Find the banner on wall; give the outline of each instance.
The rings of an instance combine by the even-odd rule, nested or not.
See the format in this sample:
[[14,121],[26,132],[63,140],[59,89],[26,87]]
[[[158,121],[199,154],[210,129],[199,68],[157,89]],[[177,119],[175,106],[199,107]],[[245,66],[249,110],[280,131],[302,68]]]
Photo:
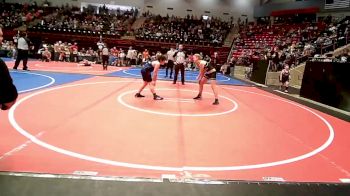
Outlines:
[[350,0],[325,0],[325,9],[333,9],[348,8],[350,7]]

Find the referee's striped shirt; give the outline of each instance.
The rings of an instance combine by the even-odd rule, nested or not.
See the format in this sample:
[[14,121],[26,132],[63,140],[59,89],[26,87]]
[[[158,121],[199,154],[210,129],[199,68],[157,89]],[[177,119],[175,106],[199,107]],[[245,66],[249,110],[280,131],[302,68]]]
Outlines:
[[18,39],[18,49],[23,50],[29,50],[29,47],[27,42],[25,38],[21,37]]

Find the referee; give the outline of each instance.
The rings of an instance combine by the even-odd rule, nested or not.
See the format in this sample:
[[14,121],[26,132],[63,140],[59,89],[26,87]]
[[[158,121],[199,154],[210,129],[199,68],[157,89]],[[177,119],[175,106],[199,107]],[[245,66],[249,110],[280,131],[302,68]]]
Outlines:
[[18,44],[17,49],[18,51],[16,60],[13,69],[17,69],[18,66],[21,60],[23,60],[23,70],[28,70],[27,63],[28,59],[29,43],[30,43],[28,39],[27,40],[27,36],[26,32],[20,32],[20,35],[17,42]]
[[[17,90],[13,83],[12,79],[10,75],[7,67],[3,60],[0,57],[0,109],[3,110],[8,110],[15,102],[18,96]],[[0,45],[1,45],[3,38],[3,34],[1,24],[0,26]]]
[[183,50],[183,46],[184,45],[180,44],[178,49],[173,56],[175,59],[175,73],[174,77],[173,84],[176,84],[179,71],[181,71],[181,80],[183,86],[185,83],[185,75],[184,77],[185,71],[184,66],[186,58],[186,54]]

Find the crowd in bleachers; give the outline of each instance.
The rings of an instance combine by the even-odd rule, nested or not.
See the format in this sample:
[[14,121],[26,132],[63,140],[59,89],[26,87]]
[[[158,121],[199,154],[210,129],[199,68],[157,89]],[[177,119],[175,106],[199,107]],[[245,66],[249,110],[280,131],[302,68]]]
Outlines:
[[[95,47],[92,46],[88,48],[79,48],[78,43],[71,43],[58,41],[53,44],[44,43],[40,46],[38,52],[39,58],[42,58],[43,61],[49,61],[54,60],[52,61],[71,62],[79,62],[85,59],[91,62],[99,63],[102,61],[101,54],[102,48],[107,47],[103,42],[98,42]],[[118,49],[115,47],[109,48],[110,60],[108,64],[118,66],[126,66],[125,56],[126,57],[125,51],[122,48]],[[51,58],[47,58],[47,54],[49,57]]]
[[15,28],[25,24],[27,24],[35,20],[36,19],[41,18],[43,13],[43,10],[35,4],[26,4],[28,3],[20,4],[14,4],[0,3],[0,24],[2,24],[4,29],[11,28]]
[[[189,15],[183,18],[172,16],[163,16],[144,13],[145,21],[139,29],[134,30],[130,29],[138,14],[138,9],[124,10],[111,10],[106,7],[99,7],[98,15],[95,8],[88,7],[81,12],[79,8],[67,6],[57,7],[38,6],[34,4],[13,4],[1,3],[1,10],[0,22],[7,28],[13,28],[26,25],[29,31],[56,31],[66,33],[97,34],[110,35],[116,38],[129,33],[136,35],[136,39],[144,40],[201,45],[221,46],[230,30],[232,22],[224,22],[219,19],[198,17]],[[240,23],[239,35],[233,42],[233,50],[231,64],[245,65],[250,66],[254,61],[263,60],[268,60],[272,71],[281,70],[286,63],[292,68],[311,57],[323,54],[347,43],[350,25],[347,19],[340,21],[325,20],[316,22],[310,20],[302,21],[291,20],[287,18],[279,17],[273,25],[267,20],[263,21],[259,20],[256,24]],[[80,61],[83,57],[93,61],[98,61],[98,51],[95,46],[74,51],[74,43],[64,43],[59,52],[55,51],[55,43],[51,47],[41,47],[40,52],[47,48],[52,54],[52,60],[72,61],[72,55],[77,57],[73,61]],[[125,51],[115,49],[111,53],[118,61],[117,65],[124,64],[119,55],[126,56]],[[8,51],[12,52],[14,43],[5,43],[3,47],[8,47]]]
[[0,9],[2,13],[0,20],[6,27],[13,28],[21,26],[25,24],[27,28],[31,31],[60,32],[66,33],[85,34],[100,35],[100,34],[118,37],[125,35],[135,35],[137,39],[155,41],[204,45],[221,46],[223,43],[231,28],[231,23],[222,21],[218,18],[210,17],[206,18],[193,16],[189,15],[183,18],[172,16],[167,16],[163,17],[159,15],[154,15],[149,13],[142,15],[147,18],[144,24],[139,29],[131,29],[132,24],[134,23],[138,14],[138,9],[122,10],[112,10],[105,7],[99,7],[96,13],[96,8],[88,7],[82,11],[78,8],[69,6],[55,7],[45,7],[34,4],[11,4],[3,3]]
[[300,60],[304,57],[313,55],[315,51],[313,46],[310,44],[309,40],[315,35],[318,28],[316,25],[308,26],[312,28],[305,28],[308,24],[285,25],[281,24],[271,25],[261,25],[250,25],[241,31],[241,36],[234,41],[236,50],[233,55],[238,61],[248,65],[255,60],[263,60],[261,59],[269,60],[271,64],[270,68],[274,71],[281,70],[284,64],[287,63],[292,67],[298,64]]
[[95,13],[95,10],[87,8],[82,12],[78,9],[73,7],[63,7],[61,8],[57,8],[54,12],[50,14],[45,16],[39,23],[32,27],[32,30],[46,31],[49,32],[56,31],[67,33],[87,34],[91,34],[95,35],[100,34],[115,36],[116,38],[121,36],[125,34],[131,30],[131,26],[135,20],[136,14],[137,13],[136,9],[126,10],[109,10],[105,7],[99,7],[99,14]]
[[[124,10],[111,10],[104,6],[98,8],[98,13],[95,8],[88,7],[82,11],[76,7],[72,7],[68,5],[60,7],[50,7],[48,3],[39,6],[35,3],[31,4],[14,4],[2,3],[1,10],[3,11],[0,20],[8,29],[14,29],[20,26],[20,30],[52,32],[58,32],[66,34],[72,33],[90,35],[103,35],[103,39],[110,35],[114,38],[118,38],[121,36],[132,32],[131,26],[135,20],[138,14],[138,9]],[[135,33],[137,38],[144,36],[158,36],[153,41],[171,41],[175,43],[196,44],[217,46],[221,45],[229,32],[231,27],[231,23],[223,22],[219,19],[213,18],[204,19],[193,16],[189,16],[182,18],[171,16],[164,17],[156,16],[149,13],[142,15],[148,18],[144,24]],[[36,45],[35,51],[30,51],[32,55],[42,59],[44,61],[55,61],[78,62],[85,59],[91,62],[101,62],[100,48],[94,44],[85,48],[81,48],[72,39],[71,43],[43,39],[38,49]],[[111,65],[122,66],[134,64],[139,64],[145,59],[144,52],[134,50],[131,54],[127,48],[118,48],[114,46],[108,46],[110,56],[109,63]],[[15,50],[11,50],[6,42],[1,50],[9,49],[5,56],[15,57]],[[208,54],[203,56],[209,60],[211,55]],[[217,63],[218,58],[214,57],[212,62]],[[191,54],[189,53],[188,61],[191,62]],[[155,50],[149,56],[155,56]],[[187,69],[193,69],[193,66],[189,65]],[[16,41],[16,35],[13,40]],[[15,44],[12,44],[13,48]]]
[[130,31],[131,26],[135,20],[138,11],[137,9],[123,10],[110,10],[105,7],[99,7],[99,14],[96,14],[94,10],[89,7],[85,9],[81,13],[80,8],[69,6],[56,7],[38,6],[34,3],[30,4],[25,3],[21,4],[15,4],[1,3],[0,10],[1,13],[0,18],[0,23],[3,24],[4,28],[14,28],[24,26],[30,30],[39,31],[55,31],[67,33],[96,34],[103,34],[118,35],[120,36]]
[[203,17],[198,18],[194,16],[187,15],[185,18],[181,18],[173,16],[167,16],[163,17],[159,15],[146,15],[147,19],[140,29],[136,29],[136,35],[137,39],[146,40],[179,43],[179,42],[184,43],[207,45],[221,46],[231,28],[230,23],[221,21],[220,19],[212,18],[203,19]]
[[290,24],[285,21],[272,25],[264,23],[262,24],[252,24],[241,28],[240,36],[234,40],[234,48],[232,56],[232,60],[237,64],[249,66],[251,64],[255,61],[262,60],[268,60],[270,66],[270,70],[275,71],[279,71],[287,64],[292,68],[311,57],[323,54],[347,43],[348,29],[350,25],[347,19],[337,22],[329,22],[323,21],[317,22],[303,22]]
[[[80,48],[77,43],[71,43],[58,41],[53,44],[43,43],[37,53],[37,57],[42,59],[44,61],[75,62],[77,63],[85,60],[91,62],[98,64],[102,64],[102,52],[105,47],[108,51],[109,58],[107,64],[113,66],[131,66],[140,65],[144,62],[156,59],[156,55],[165,54],[168,52],[166,50],[160,51],[150,51],[149,49],[145,48],[138,50],[135,49],[131,46],[125,49],[112,46],[108,46],[104,42],[99,42],[95,45],[98,47]],[[196,69],[194,65],[192,60],[193,52],[188,52],[188,55],[186,59],[186,70],[192,70]],[[213,65],[217,65],[217,53],[214,53],[212,57],[208,54],[203,54],[202,52],[198,52],[204,57],[202,58],[209,62],[211,61]],[[224,72],[227,72],[227,66]]]
[[12,41],[2,40],[4,41],[0,44],[0,48],[1,54],[0,56],[5,57],[15,58],[16,52],[16,46],[14,42]]

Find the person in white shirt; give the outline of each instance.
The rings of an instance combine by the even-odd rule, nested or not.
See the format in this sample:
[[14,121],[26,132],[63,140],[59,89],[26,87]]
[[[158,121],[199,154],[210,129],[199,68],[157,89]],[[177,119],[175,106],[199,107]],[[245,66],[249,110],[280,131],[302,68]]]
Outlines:
[[13,69],[17,69],[21,60],[23,60],[23,70],[28,70],[27,63],[28,59],[29,43],[29,39],[28,41],[26,32],[20,32],[20,36],[18,39],[18,44],[17,49],[18,51],[16,60]]
[[109,57],[109,50],[105,44],[102,50],[102,60],[103,70],[107,70]]
[[57,41],[54,45],[54,61],[59,61],[59,57],[61,52],[61,49],[60,44],[62,43],[60,40],[58,43]]
[[170,73],[169,77],[172,78],[173,73],[174,59],[175,50],[174,48],[170,48],[170,49],[167,53],[167,60],[166,69],[165,78],[168,77],[168,71],[170,68]]
[[131,46],[130,46],[127,52],[126,57],[126,64],[130,66],[131,65],[131,61],[134,51]]
[[124,66],[124,64],[125,56],[126,56],[123,50],[121,49],[120,48],[119,59],[119,66]]
[[138,53],[137,50],[134,49],[132,55],[131,61],[131,65],[137,65],[137,57]]
[[198,67],[199,71],[199,75],[197,76],[199,87],[199,91],[197,96],[192,99],[197,100],[201,100],[202,98],[203,87],[209,80],[214,94],[215,99],[213,103],[211,104],[216,105],[220,104],[219,103],[218,96],[218,92],[216,80],[217,75],[215,67],[208,62],[204,60],[202,60],[202,56],[201,56],[198,54],[194,54],[193,57],[194,64]]
[[51,60],[51,52],[47,49],[49,48],[45,47],[43,52],[41,53],[42,55],[42,61],[46,62],[50,62]]
[[96,63],[91,61],[90,61],[85,58],[76,65],[81,66],[91,66]]
[[186,54],[183,50],[183,46],[184,45],[180,44],[178,49],[173,56],[175,59],[175,73],[174,77],[173,84],[176,84],[179,71],[181,70],[181,81],[183,86],[185,83],[185,66]]
[[98,62],[101,62],[102,60],[102,50],[105,45],[102,41],[102,37],[100,37],[100,41],[97,42],[98,50],[97,55],[98,53]]
[[226,75],[227,72],[230,67],[229,63],[227,62],[225,63],[220,67],[220,72],[223,74],[221,75]]

